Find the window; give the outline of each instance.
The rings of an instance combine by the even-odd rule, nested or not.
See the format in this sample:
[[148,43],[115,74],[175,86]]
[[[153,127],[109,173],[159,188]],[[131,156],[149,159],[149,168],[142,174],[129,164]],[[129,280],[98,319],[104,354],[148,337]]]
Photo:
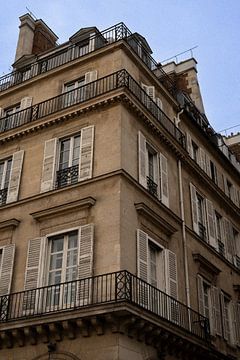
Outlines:
[[94,131],[94,126],[89,126],[82,129],[80,133],[60,140],[56,138],[48,140],[45,143],[41,187],[41,192],[49,191],[55,188],[61,187],[91,178],[92,176],[93,153]]
[[12,163],[12,159],[8,159],[4,161],[1,161],[0,164],[0,205],[4,205],[6,203],[7,199],[8,186],[9,184],[10,174]]
[[221,300],[222,312],[223,322],[224,338],[228,341],[230,341],[231,337],[230,326],[230,301],[222,292],[221,295]]
[[164,205],[169,206],[168,176],[168,165],[167,158],[161,153],[157,152],[149,143],[140,131],[138,134],[138,140],[139,154],[138,152],[139,160],[139,183],[147,189],[148,189],[149,193],[160,199]]
[[217,178],[216,167],[212,161],[210,159],[210,176],[213,181],[217,184]]
[[226,195],[230,198],[231,198],[232,190],[232,185],[227,179],[226,182]]
[[193,161],[194,159],[197,163],[199,160],[199,156],[198,151],[199,153],[199,148],[196,143],[192,140],[192,155]]
[[17,104],[16,106],[5,109],[5,115],[6,119],[4,125],[4,130],[6,130],[11,129],[18,120],[19,116],[18,112],[21,110],[20,104]]
[[216,212],[215,211],[216,227],[216,233],[218,245],[218,249],[219,253],[223,256],[225,256],[225,247],[224,240],[222,232],[222,219],[221,215],[220,215]]
[[206,219],[205,204],[205,200],[197,191],[195,187],[191,184],[190,185],[191,198],[192,210],[193,229],[203,240],[207,241],[206,226]]

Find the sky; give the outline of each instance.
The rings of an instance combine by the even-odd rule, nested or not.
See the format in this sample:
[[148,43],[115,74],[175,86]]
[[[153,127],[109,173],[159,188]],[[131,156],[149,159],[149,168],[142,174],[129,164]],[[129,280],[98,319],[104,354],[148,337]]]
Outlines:
[[[124,0],[116,1],[106,0],[0,0],[1,9],[0,22],[0,76],[9,73],[14,59],[18,36],[19,16],[28,12],[27,7],[36,18],[44,20],[47,24],[59,37],[59,43],[63,43],[80,28],[88,26],[96,26],[99,30],[103,30],[121,21],[125,23],[132,32],[138,32],[146,38],[152,49],[154,59],[161,62],[191,48],[198,46],[193,51],[193,55],[198,63],[198,77],[207,117],[214,129],[219,131],[233,127],[227,133],[240,131],[240,26],[240,0]],[[188,58],[190,53],[178,57],[178,61]]]

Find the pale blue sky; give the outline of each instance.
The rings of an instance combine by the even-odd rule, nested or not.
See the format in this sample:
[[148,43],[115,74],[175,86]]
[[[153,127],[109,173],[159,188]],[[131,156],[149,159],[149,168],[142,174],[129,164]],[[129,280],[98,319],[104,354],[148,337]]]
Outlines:
[[[194,51],[194,56],[198,62],[198,74],[207,116],[213,127],[218,131],[233,126],[240,124],[240,84],[239,80],[240,58],[240,36],[239,32],[240,14],[240,0],[154,0],[150,1],[144,0],[123,0],[119,1],[101,0],[1,0],[0,33],[0,75],[10,72],[14,57],[18,34],[19,17],[27,12],[26,7],[30,9],[36,17],[44,20],[59,37],[59,43],[64,42],[74,33],[82,27],[94,25],[102,30],[121,21],[125,23],[132,32],[136,31],[142,34],[148,41],[153,51],[153,56],[157,61],[161,61],[174,55],[197,45],[199,46]],[[235,129],[240,131],[240,127]]]

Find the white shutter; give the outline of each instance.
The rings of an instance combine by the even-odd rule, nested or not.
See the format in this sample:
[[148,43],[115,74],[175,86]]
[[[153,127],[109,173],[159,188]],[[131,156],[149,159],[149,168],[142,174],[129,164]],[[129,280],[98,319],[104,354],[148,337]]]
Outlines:
[[198,163],[202,169],[206,172],[206,158],[204,150],[201,148],[199,148],[199,158]]
[[91,302],[92,288],[92,281],[91,277],[93,276],[93,248],[94,228],[93,224],[87,224],[79,228],[79,236],[78,259],[78,278],[79,280],[77,286],[77,300],[80,305],[87,305]]
[[208,155],[209,154],[205,154],[206,167],[205,170],[208,176],[211,177],[211,170],[210,159]]
[[53,189],[54,184],[55,172],[56,159],[57,143],[57,138],[56,138],[45,141],[44,153],[43,166],[42,172],[41,187],[41,192],[45,192]]
[[4,110],[4,109],[0,107],[0,118],[4,117],[4,113],[5,115]]
[[210,245],[217,249],[216,231],[215,216],[214,210],[212,202],[207,199],[206,200],[206,204],[207,222],[208,236]]
[[155,87],[153,86],[148,86],[146,92],[147,90],[147,93],[152,100],[155,101]]
[[187,149],[188,152],[191,158],[193,159],[193,152],[192,141],[191,137],[189,133],[186,133]]
[[197,233],[199,232],[198,219],[198,213],[197,200],[196,189],[194,185],[190,183],[191,202],[192,214],[193,230]]
[[160,157],[160,183],[161,195],[161,199],[162,203],[169,207],[169,200],[168,181],[168,166],[167,159],[161,152]]
[[167,249],[164,249],[165,267],[165,273],[166,281],[165,279],[166,285],[166,290],[167,294],[176,299],[178,298],[178,292],[177,273],[177,265],[176,254],[171,251]]
[[148,86],[143,83],[141,83],[141,86],[143,90],[147,93],[148,93]]
[[92,71],[85,73],[85,84],[87,84],[93,81],[97,80],[97,70],[93,70],[95,71]]
[[81,131],[80,145],[79,166],[79,181],[82,181],[88,179],[92,177],[93,157],[94,132],[94,126],[90,126],[83,128]]
[[224,295],[221,291],[220,298],[221,296],[221,308],[222,312],[223,328],[223,336],[226,341],[230,340],[229,327],[228,317],[225,310],[226,310],[225,307]]
[[25,279],[24,290],[31,290],[43,286],[43,281],[44,261],[44,257],[46,250],[46,238],[42,237],[38,238],[37,238],[29,240],[26,266],[25,275]]
[[25,109],[29,107],[31,107],[32,103],[32,97],[24,97],[21,101],[20,108],[21,110]]
[[156,101],[157,106],[162,110],[163,110],[163,106],[162,101],[161,99],[157,97],[155,101]]
[[226,255],[227,259],[231,262],[233,262],[233,256],[234,256],[236,252],[236,248],[234,242],[235,242],[232,225],[228,219],[224,218],[223,219],[223,224],[226,249]]
[[222,335],[221,318],[220,297],[220,292],[218,288],[213,286],[211,286],[211,304],[212,322],[212,330],[214,335],[216,334],[221,336]]
[[199,275],[197,275],[197,279],[198,295],[198,299],[199,313],[204,316],[205,316],[204,305],[204,295],[203,284],[203,280],[201,276]]
[[146,233],[139,229],[137,229],[137,276],[141,279],[147,282],[148,280],[148,261],[149,263],[148,256],[149,256],[148,251],[148,236]]
[[229,193],[228,189],[227,180],[225,176],[223,175],[222,174],[223,179],[224,189],[225,194],[229,197]]
[[19,191],[20,181],[22,170],[24,151],[22,150],[13,154],[12,164],[11,169],[9,182],[7,198],[7,203],[13,202],[18,200],[18,195]]
[[6,295],[10,293],[12,277],[14,260],[15,250],[15,245],[13,244],[9,244],[11,245],[7,245],[2,248],[2,262],[0,272],[0,296]]
[[218,187],[223,191],[225,191],[224,187],[223,176],[219,169],[216,167],[216,171],[217,183]]
[[139,183],[146,188],[147,188],[147,155],[146,140],[142,133],[139,130],[138,135],[138,153],[139,167],[138,171],[139,175]]
[[95,50],[95,46],[96,34],[94,33],[90,33],[89,48],[89,52],[91,52]]

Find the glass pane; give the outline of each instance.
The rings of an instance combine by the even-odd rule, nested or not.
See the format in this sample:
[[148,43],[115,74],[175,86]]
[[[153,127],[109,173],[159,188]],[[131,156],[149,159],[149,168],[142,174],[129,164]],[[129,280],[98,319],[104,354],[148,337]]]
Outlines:
[[51,253],[53,253],[63,251],[64,238],[62,236],[60,237],[59,237],[52,239]]
[[53,271],[49,273],[49,280],[48,284],[51,285],[57,284],[61,283],[61,271],[57,270],[59,271]]
[[0,189],[2,188],[1,184],[2,186],[2,180],[4,167],[4,163],[0,163]]
[[76,280],[77,276],[77,267],[75,267],[67,269],[66,274],[66,281],[71,281]]
[[69,250],[67,256],[67,267],[74,266],[77,264],[77,249],[73,250]]
[[5,178],[4,184],[4,188],[7,188],[9,183],[10,173],[12,164],[12,160],[11,159],[7,161],[7,166]]
[[51,255],[50,264],[50,270],[57,269],[61,269],[62,267],[62,265],[63,253],[61,252],[56,254]]
[[76,248],[78,246],[77,241],[78,243],[78,232],[73,232],[69,234],[68,245],[68,249]]

